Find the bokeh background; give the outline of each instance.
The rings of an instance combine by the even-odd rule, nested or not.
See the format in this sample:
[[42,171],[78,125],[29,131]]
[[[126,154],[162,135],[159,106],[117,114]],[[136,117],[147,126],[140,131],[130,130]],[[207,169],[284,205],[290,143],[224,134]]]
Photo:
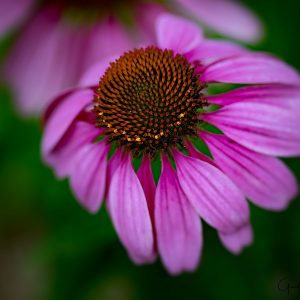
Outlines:
[[[0,91],[0,266],[0,299],[19,300],[51,299],[94,300],[179,299],[265,299],[300,299],[300,198],[296,199],[287,210],[281,213],[273,213],[251,206],[251,218],[255,234],[255,243],[238,257],[227,252],[221,245],[214,230],[205,225],[204,231],[205,243],[201,264],[196,272],[173,277],[168,275],[159,261],[153,265],[137,267],[129,260],[114,231],[104,207],[97,215],[90,215],[80,207],[74,199],[66,181],[57,181],[52,172],[41,162],[39,148],[42,126],[38,120],[22,120],[15,111],[8,87],[1,86]],[[264,39],[255,49],[272,52],[300,70],[300,43],[299,38],[300,16],[300,0],[244,0],[259,15],[265,24],[266,34]],[[285,160],[300,181],[300,158]],[[1,41],[0,56],[2,61],[9,48],[9,41]],[[278,288],[281,278],[285,281]],[[290,284],[290,293],[288,294],[288,284]]]

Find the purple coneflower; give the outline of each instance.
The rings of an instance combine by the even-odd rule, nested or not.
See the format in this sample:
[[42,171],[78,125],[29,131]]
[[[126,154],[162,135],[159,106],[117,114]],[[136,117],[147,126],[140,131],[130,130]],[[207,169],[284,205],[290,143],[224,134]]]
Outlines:
[[[252,241],[252,232],[249,220],[249,209],[246,198],[261,207],[272,210],[283,210],[298,192],[296,180],[286,166],[274,156],[285,156],[300,155],[299,107],[300,103],[300,76],[295,70],[276,58],[266,54],[250,52],[232,43],[204,39],[198,27],[186,20],[163,13],[158,19],[156,25],[157,43],[147,47],[137,48],[125,53],[110,63],[103,61],[94,66],[82,79],[82,85],[90,84],[93,88],[82,87],[64,94],[52,102],[45,115],[45,131],[42,146],[43,157],[48,164],[53,167],[58,177],[69,177],[71,187],[80,203],[93,214],[98,211],[104,198],[116,230],[129,255],[135,263],[148,263],[153,261],[158,253],[169,272],[173,274],[194,270],[198,263],[202,246],[202,228],[200,218],[217,230],[224,246],[234,253],[238,253]],[[211,95],[210,91],[216,83],[246,85],[221,94]],[[152,162],[162,164],[159,180],[156,186],[152,173]],[[212,155],[206,155],[198,150],[200,141],[204,141]],[[140,160],[140,166],[136,170],[133,166]]]
[[198,1],[192,0],[163,2],[136,0],[90,0],[86,1],[78,0],[47,0],[38,2],[33,0],[3,0],[0,4],[0,38],[10,28],[23,24],[4,69],[4,76],[12,88],[13,95],[17,102],[16,106],[24,115],[35,115],[43,111],[49,100],[63,90],[77,85],[79,76],[96,61],[108,55],[112,55],[141,43],[148,42],[153,38],[153,22],[160,13],[169,9],[191,14],[222,33],[250,42],[257,40],[261,35],[262,31],[258,21],[250,12],[239,5],[229,0],[205,0]]

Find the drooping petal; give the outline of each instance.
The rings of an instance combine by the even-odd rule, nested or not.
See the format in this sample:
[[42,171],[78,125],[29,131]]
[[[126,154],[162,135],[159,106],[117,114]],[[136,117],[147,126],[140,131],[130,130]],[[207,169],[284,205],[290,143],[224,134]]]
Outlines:
[[249,84],[263,84],[272,83],[291,84],[300,85],[300,77],[297,71],[285,63],[274,57],[264,54],[248,53],[241,55],[231,57],[217,61],[209,65],[204,72],[201,79],[206,82],[221,82],[226,83]]
[[150,215],[153,225],[154,223],[154,207],[155,195],[156,187],[152,172],[151,166],[151,162],[148,156],[145,156],[143,159],[140,167],[137,174],[143,188],[146,198]]
[[122,161],[122,153],[123,153],[121,149],[116,149],[116,151],[110,159],[109,158],[107,169],[107,173],[106,190],[106,194],[105,192],[106,197],[106,201],[109,201],[108,196],[109,188],[114,174],[120,165]]
[[140,35],[139,38],[139,42],[143,44],[143,43],[150,44],[154,43],[156,40],[155,28],[154,28],[153,24],[155,24],[157,19],[159,15],[166,12],[165,8],[157,3],[150,3],[144,2],[140,3],[138,2],[134,7],[133,9],[135,10],[134,16],[136,17],[137,29],[136,31],[139,31]]
[[171,274],[177,274],[184,271],[193,271],[197,266],[199,261],[202,244],[202,229],[200,219],[197,215],[194,209],[190,204],[180,185],[176,174],[169,162],[167,158],[164,158],[162,172],[158,185],[155,200],[155,222],[157,235],[158,249],[163,262],[165,266]]
[[242,194],[239,190],[225,174],[215,167],[208,163],[191,157],[188,157],[177,151],[174,154],[180,184],[190,202],[194,207],[199,215],[209,224],[220,231],[226,233],[234,232],[234,231],[248,223],[249,215],[249,209],[247,203]]
[[60,92],[75,85],[79,75],[82,71],[81,45],[84,44],[86,29],[72,25],[61,20],[60,13],[54,9],[50,8],[40,11],[22,34],[13,48],[5,64],[5,77],[11,86],[18,105],[17,107],[23,114],[39,114],[49,102],[54,97]]
[[100,79],[105,73],[106,69],[110,66],[110,62],[114,62],[118,57],[119,56],[111,56],[104,58],[100,61],[99,62],[94,64],[89,68],[87,70],[83,75],[79,81],[78,85],[82,87],[86,87],[97,86],[99,83]]
[[114,173],[110,186],[108,199],[109,209],[113,223],[122,242],[127,249],[130,257],[138,264],[152,262],[154,258],[153,247],[154,243],[151,222],[146,199],[142,186],[132,166],[131,159],[128,154]]
[[51,117],[48,118],[45,128],[44,132],[44,136],[42,144],[42,153],[45,155],[51,151],[59,141],[68,129],[73,121],[76,117],[88,104],[92,103],[93,97],[93,91],[90,89],[82,89],[70,94],[61,101],[56,107],[52,113]]
[[253,233],[252,228],[250,224],[246,225],[235,232],[227,234],[226,234],[219,232],[219,236],[222,243],[228,250],[234,254],[239,254],[243,249],[251,244],[253,240]]
[[105,189],[106,181],[107,156],[109,147],[103,142],[96,143],[91,143],[84,146],[76,156],[74,163],[74,168],[70,176],[70,183],[75,195],[79,201],[89,212],[93,213],[97,212],[100,207],[103,200]]
[[279,160],[275,158],[257,153],[247,149],[224,136],[206,133],[202,132],[200,136],[207,143],[216,163],[222,171],[228,175],[232,180],[252,202],[264,208],[274,210],[280,210],[285,208],[288,204],[296,195],[298,191],[297,183],[294,177],[287,167]]
[[83,49],[84,57],[81,58],[84,60],[84,71],[91,67],[96,63],[103,59],[105,59],[108,57],[117,57],[121,54],[131,49],[135,46],[134,40],[129,34],[126,30],[124,25],[116,18],[112,16],[109,16],[102,21],[95,24],[91,29],[87,38],[86,44],[82,45]]
[[0,3],[0,38],[1,38],[11,30],[14,29],[24,21],[29,12],[33,7],[34,0],[1,0]]
[[191,156],[197,158],[214,166],[217,167],[217,166],[212,159],[208,156],[198,151],[195,147],[191,142],[187,141],[186,144],[187,149],[190,155]]
[[246,147],[253,150],[264,154],[276,156],[291,156],[300,154],[300,129],[299,131],[300,119],[289,109],[284,109],[280,107],[262,103],[253,103],[244,101],[226,106],[217,111],[201,115],[203,120],[214,125],[224,132],[227,136]]
[[64,92],[60,93],[57,97],[53,98],[49,104],[43,112],[42,117],[42,125],[45,126],[45,125],[48,121],[51,118],[52,114],[61,103],[62,102],[68,97],[76,92],[80,88],[76,89],[72,88],[72,89],[65,90]]
[[163,13],[157,18],[156,27],[157,42],[159,47],[163,49],[171,49],[178,53],[184,54],[192,50],[200,44],[203,38],[201,30],[193,23],[183,18],[179,17],[169,14]]
[[229,105],[234,103],[241,102],[245,101],[253,103],[263,103],[268,104],[286,109],[290,109],[291,113],[300,115],[300,87],[294,86],[280,85],[276,85],[271,85],[248,86],[236,89],[225,93],[209,96],[207,98],[209,103],[211,103],[222,106]]
[[242,54],[247,52],[247,50],[239,45],[228,41],[214,40],[205,39],[200,45],[193,50],[192,51],[190,58],[192,60],[197,60],[201,61],[202,65],[204,63],[210,63],[215,60],[224,58],[237,55]]
[[263,30],[260,21],[247,9],[235,1],[227,0],[173,0],[177,3],[190,14],[217,31],[224,34],[246,42],[256,42],[261,38]]
[[101,134],[103,130],[97,128],[93,125],[86,122],[78,121],[80,122],[74,122],[66,133],[54,149],[49,153],[44,154],[43,158],[47,164],[51,165],[55,169],[56,175],[60,178],[70,175],[73,169],[76,168],[74,161],[79,151],[88,144],[92,142],[95,138]]
[[[24,114],[30,114],[34,106],[39,106],[39,111],[41,108],[41,96],[48,97],[48,91],[45,91],[45,81],[52,91],[55,84],[52,80],[45,79],[45,75],[53,63],[51,53],[55,53],[56,49],[57,40],[59,36],[58,27],[58,14],[52,10],[45,10],[38,13],[36,17],[31,21],[15,44],[11,50],[4,67],[5,77],[9,82],[20,107],[18,107]],[[44,94],[42,95],[42,90]]]

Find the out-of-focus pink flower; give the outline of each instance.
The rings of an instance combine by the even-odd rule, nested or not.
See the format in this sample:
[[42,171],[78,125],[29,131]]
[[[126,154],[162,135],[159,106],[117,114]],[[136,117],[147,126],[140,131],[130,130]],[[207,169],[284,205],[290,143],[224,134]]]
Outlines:
[[[43,3],[31,12],[32,18],[25,23],[5,65],[4,76],[11,86],[13,94],[16,100],[18,109],[26,115],[39,114],[52,97],[63,90],[75,86],[78,81],[78,76],[93,63],[107,54],[114,55],[124,49],[131,47],[135,44],[147,43],[154,40],[154,23],[159,14],[168,10],[173,10],[190,14],[220,32],[245,41],[253,41],[259,38],[261,29],[258,21],[250,12],[229,0],[186,0],[182,1],[178,0],[156,3],[156,1],[148,2],[141,1],[97,0],[85,2],[63,0],[65,1],[49,1],[47,5]],[[0,36],[10,28],[15,28],[29,12],[33,5],[33,0],[3,0],[0,5]],[[117,17],[120,11],[125,8],[131,10],[133,18],[131,35]]]
[[[90,212],[97,212],[105,198],[115,228],[130,257],[138,264],[153,262],[157,252],[171,274],[194,270],[199,262],[202,245],[202,228],[200,218],[216,229],[224,246],[234,253],[238,253],[252,242],[252,231],[249,219],[249,208],[245,197],[260,207],[272,210],[284,210],[298,192],[297,182],[291,172],[276,156],[300,155],[299,109],[300,105],[300,76],[294,69],[278,59],[267,54],[250,52],[233,43],[204,39],[199,27],[184,19],[163,13],[156,21],[156,43],[124,53],[110,64],[106,60],[99,63],[83,76],[82,85],[90,84],[92,88],[82,87],[64,94],[52,102],[45,114],[45,130],[42,145],[42,155],[47,164],[53,167],[58,177],[69,177],[72,190],[81,204]],[[207,89],[217,83],[246,85],[222,94],[210,95]],[[157,186],[153,178],[151,165],[153,161],[160,161],[162,167]],[[194,146],[200,140],[204,141],[211,152],[211,156],[205,155]],[[139,169],[135,171],[132,162],[138,157],[142,159]],[[214,133],[216,128],[222,130],[223,134]]]

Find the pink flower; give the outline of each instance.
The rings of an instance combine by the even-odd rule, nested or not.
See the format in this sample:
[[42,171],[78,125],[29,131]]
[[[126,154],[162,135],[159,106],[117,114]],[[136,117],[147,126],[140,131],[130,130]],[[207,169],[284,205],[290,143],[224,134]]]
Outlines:
[[[291,156],[300,154],[299,110],[300,106],[300,76],[296,71],[278,59],[267,54],[250,52],[232,43],[204,39],[198,27],[182,18],[164,14],[158,18],[156,26],[157,41],[154,45],[125,52],[111,63],[101,62],[83,77],[83,85],[89,83],[94,88],[82,87],[64,94],[52,102],[45,114],[45,130],[42,145],[42,155],[47,164],[53,167],[58,177],[69,177],[71,188],[79,201],[89,212],[96,213],[105,198],[112,221],[121,240],[133,261],[138,264],[152,262],[158,253],[169,272],[173,274],[194,270],[199,262],[202,245],[202,229],[200,218],[217,230],[224,246],[234,253],[238,253],[252,242],[252,231],[249,219],[249,208],[245,197],[260,207],[272,210],[283,210],[298,192],[296,180],[286,166],[274,156]],[[209,91],[216,83],[229,83],[246,85],[222,94],[211,95]],[[153,178],[151,167],[153,163],[161,163],[162,167],[157,186]],[[212,158],[204,154],[194,146],[203,140],[210,150]],[[137,172],[133,166],[137,158],[142,160]],[[222,130],[223,134],[216,134],[216,128]]]
[[[43,111],[49,100],[62,91],[77,85],[80,74],[100,59],[108,55],[114,55],[122,50],[131,48],[143,41],[148,44],[153,37],[153,22],[161,12],[166,11],[166,6],[153,3],[146,4],[141,1],[123,1],[117,0],[91,1],[87,3],[83,1],[54,1],[47,5],[42,5],[33,9],[34,0],[5,0],[0,2],[0,38],[8,30],[22,24],[24,28],[21,32],[9,56],[4,68],[4,78],[10,84],[17,108],[23,115],[36,115]],[[174,0],[172,6],[179,12],[184,11],[201,19],[204,23],[221,32],[246,41],[253,41],[259,38],[261,31],[259,23],[253,15],[239,5],[227,0],[219,1],[206,0],[198,2],[194,0],[184,1]],[[133,12],[133,23],[136,29],[130,31],[119,19],[119,12],[125,7]],[[26,15],[28,19],[25,23]]]

